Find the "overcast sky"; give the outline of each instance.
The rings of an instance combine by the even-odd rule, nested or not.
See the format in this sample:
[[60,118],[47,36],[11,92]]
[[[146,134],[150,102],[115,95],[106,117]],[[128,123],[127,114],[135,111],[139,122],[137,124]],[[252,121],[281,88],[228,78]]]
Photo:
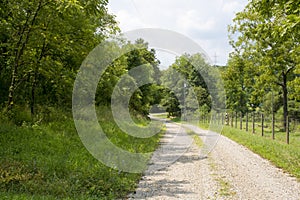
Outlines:
[[[218,65],[224,65],[227,63],[228,55],[231,50],[228,40],[227,28],[237,12],[241,11],[247,3],[247,0],[184,0],[109,0],[109,11],[115,15],[121,29],[124,32],[140,28],[160,28],[175,31],[184,35],[190,38],[199,44],[209,56],[214,64],[216,60]],[[162,61],[162,65],[166,66],[173,62],[173,55],[169,55],[163,52],[158,52],[158,58]]]

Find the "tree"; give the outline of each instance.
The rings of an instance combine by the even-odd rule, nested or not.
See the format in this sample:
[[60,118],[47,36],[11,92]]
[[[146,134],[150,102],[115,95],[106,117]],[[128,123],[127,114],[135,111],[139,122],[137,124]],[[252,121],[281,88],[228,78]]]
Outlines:
[[[295,39],[295,34],[290,30],[297,30],[296,35],[299,36],[299,10],[294,1],[280,1],[280,2],[273,0],[252,0],[243,11],[237,14],[233,24],[230,28],[231,34],[240,33],[237,39],[231,43],[235,48],[239,47],[242,51],[239,54],[254,58],[254,66],[257,66],[258,70],[255,83],[258,86],[268,83],[281,87],[281,89],[283,96],[283,106],[284,130],[287,126],[288,106],[288,83],[295,78],[294,73],[296,66],[295,60],[299,56],[299,52],[296,51],[299,46],[299,38]],[[256,90],[266,90],[266,87],[256,87]]]
[[[114,90],[117,90],[118,98],[116,98],[120,104],[125,103],[124,99],[131,96],[129,104],[130,110],[145,115],[149,114],[149,112],[151,105],[158,104],[161,98],[161,87],[158,86],[160,79],[160,71],[158,67],[159,62],[156,57],[155,50],[148,48],[148,43],[142,39],[138,39],[134,44],[128,41],[123,41],[119,44],[114,42],[110,42],[110,49],[105,51],[110,51],[107,55],[113,54],[113,52],[118,52],[122,55],[113,62],[102,75],[97,89],[96,100],[96,105],[111,105],[112,94]],[[135,91],[133,91],[134,88],[139,88]],[[145,82],[150,84],[143,85]]]
[[253,64],[252,60],[248,58],[243,57],[243,55],[240,55],[236,52],[231,53],[228,61],[228,65],[222,72],[222,77],[224,80],[226,91],[227,103],[226,101],[227,108],[237,112],[242,112],[243,115],[250,109],[252,110],[259,106],[260,102],[259,96],[255,92],[255,81],[254,77],[257,72],[257,68]]
[[[127,58],[127,62],[129,74],[130,76],[131,74],[130,70],[136,67],[143,66],[138,73],[135,73],[135,80],[139,86],[142,79],[148,82],[153,84],[144,85],[139,88],[141,93],[140,98],[141,102],[141,106],[135,109],[146,115],[148,114],[151,107],[151,105],[157,104],[158,100],[153,97],[157,97],[156,93],[160,91],[160,88],[156,86],[160,83],[161,74],[158,66],[160,62],[156,57],[156,53],[154,49],[149,49],[148,43],[141,38],[136,40],[134,44],[129,43],[123,47],[128,48],[132,50],[126,54]],[[132,100],[134,101],[134,97]]]
[[1,69],[5,71],[5,78],[11,80],[7,86],[8,94],[7,109],[10,111],[15,103],[25,103],[30,102],[31,112],[34,113],[34,108],[38,91],[40,102],[51,100],[55,102],[58,100],[62,103],[71,102],[72,83],[81,63],[85,57],[108,33],[117,30],[113,16],[108,13],[106,7],[108,1],[102,0],[80,1],[65,0],[61,1],[39,0],[32,1],[24,0],[8,1],[6,0],[1,2],[1,13],[3,17],[0,24],[1,36]]
[[168,113],[168,117],[180,117],[181,115],[180,103],[179,102],[173,91],[166,89],[164,92],[164,97],[161,102],[161,104],[165,109]]
[[[202,77],[208,77],[210,76],[209,71],[209,66],[205,61],[202,55],[200,54],[196,54],[192,55],[184,55],[176,59],[175,63],[170,67],[174,68],[178,73],[180,73],[187,82],[186,85],[190,85],[193,89],[198,102],[198,106],[200,107],[206,104],[210,107],[211,107],[211,102],[209,96],[210,95],[204,78]],[[183,83],[180,85],[183,86]]]
[[163,93],[163,97],[161,101],[161,104],[165,109],[168,113],[168,116],[175,117],[180,117],[181,115],[182,102],[184,97],[183,94],[183,85],[184,83],[183,76],[180,76],[180,75],[174,68],[170,67],[169,68],[163,71],[162,70],[162,75],[161,79],[162,85],[164,88]]
[[178,57],[172,65],[168,69],[163,72],[162,81],[162,85],[167,88],[165,96],[163,100],[163,104],[167,109],[178,112],[179,108],[186,114],[196,114],[199,110],[199,108],[208,107],[210,112],[210,110],[212,103],[211,97],[206,84],[207,78],[206,80],[202,77],[205,76],[206,78],[211,76],[210,72],[210,67],[205,61],[201,54],[187,55],[188,54]]

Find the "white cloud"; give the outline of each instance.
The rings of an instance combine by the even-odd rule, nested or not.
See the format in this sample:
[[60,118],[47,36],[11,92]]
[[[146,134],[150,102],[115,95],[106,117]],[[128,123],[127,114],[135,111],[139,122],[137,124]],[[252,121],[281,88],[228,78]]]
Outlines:
[[237,1],[226,1],[223,6],[222,9],[223,12],[226,13],[231,13],[229,14],[236,13],[237,11],[241,11],[244,6],[243,2]]
[[201,31],[210,31],[214,29],[215,25],[215,20],[211,18],[206,18],[200,15],[199,14],[196,10],[189,10],[184,14],[182,15],[177,18],[177,26],[180,27],[184,28],[186,30],[191,30],[195,29]]
[[116,18],[120,23],[120,27],[123,31],[126,30],[130,30],[144,27],[145,25],[140,18],[139,18],[125,10],[121,10],[116,13]]
[[217,54],[218,58],[217,57],[218,64],[226,64],[230,48],[227,37],[227,27],[231,22],[235,12],[241,11],[246,4],[248,0],[212,0],[208,1],[204,0],[188,0],[184,1],[180,0],[110,0],[109,6],[109,10],[117,16],[117,19],[120,23],[120,28],[124,31],[140,28],[151,27],[173,30],[189,37],[198,43],[208,54],[213,61],[215,53]]

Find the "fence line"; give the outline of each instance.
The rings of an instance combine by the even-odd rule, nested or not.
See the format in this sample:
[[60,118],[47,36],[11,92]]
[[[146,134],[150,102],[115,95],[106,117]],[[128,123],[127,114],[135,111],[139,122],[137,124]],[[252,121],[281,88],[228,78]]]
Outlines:
[[[226,125],[231,127],[238,128],[238,119],[239,121],[239,129],[247,132],[251,132],[252,134],[256,134],[256,132],[261,133],[261,136],[266,136],[266,133],[271,133],[271,138],[274,140],[276,137],[276,132],[284,132],[283,120],[279,119],[276,119],[275,113],[270,115],[266,115],[262,112],[256,112],[244,113],[244,114],[236,112],[222,113],[216,113],[218,112],[208,115],[204,115],[200,118],[202,123],[210,123],[218,125]],[[287,121],[286,134],[286,143],[290,143],[290,134],[296,132],[300,132],[300,120],[291,118],[288,117]],[[252,124],[252,126],[249,125]]]

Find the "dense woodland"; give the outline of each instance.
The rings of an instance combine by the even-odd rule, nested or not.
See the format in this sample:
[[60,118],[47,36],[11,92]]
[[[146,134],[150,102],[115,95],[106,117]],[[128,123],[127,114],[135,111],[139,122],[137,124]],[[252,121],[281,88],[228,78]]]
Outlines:
[[[42,0],[34,2],[18,1],[12,2],[4,0],[1,4],[1,62],[0,75],[1,79],[0,102],[3,111],[13,120],[20,113],[30,109],[32,120],[38,120],[35,116],[40,115],[48,107],[58,107],[70,109],[73,85],[75,77],[82,62],[91,50],[107,37],[119,31],[113,16],[107,12],[107,1],[49,1]],[[238,13],[229,29],[230,43],[234,49],[226,67],[219,67],[222,73],[226,89],[227,103],[227,108],[232,111],[244,113],[257,110],[268,113],[277,112],[282,113],[282,120],[285,128],[288,115],[294,119],[299,119],[299,64],[299,12],[298,3],[293,1],[283,1],[279,3],[275,1],[252,1],[243,12]],[[177,97],[172,94],[176,92],[158,86],[160,82],[169,87],[174,87],[171,83],[177,84],[178,92],[182,94],[183,82],[178,80],[172,80],[173,70],[181,74],[196,93],[198,103],[201,112],[209,113],[211,105],[211,99],[205,82],[200,73],[197,73],[197,68],[204,68],[207,63],[200,59],[201,55],[185,55],[178,57],[176,61],[168,70],[160,73],[159,64],[153,49],[149,49],[147,42],[140,39],[134,44],[123,40],[120,45],[114,45],[113,51],[132,48],[136,45],[135,49],[115,61],[102,78],[99,84],[96,99],[96,105],[109,105],[113,89],[121,76],[132,68],[145,64],[149,64],[149,76],[157,81],[158,85],[144,86],[135,93],[131,100],[131,108],[147,115],[151,105],[159,103],[176,115],[180,115],[180,103],[182,97]],[[191,106],[196,103],[189,102],[189,88],[184,95],[188,98],[186,104]],[[162,100],[159,96],[167,97]]]
[[[95,103],[104,117],[100,119],[100,123],[107,124],[107,129],[111,131],[111,138],[121,145],[123,140],[127,140],[113,122],[109,108],[113,90],[121,77],[135,67],[143,65],[147,66],[147,72],[142,74],[157,84],[150,84],[140,87],[131,97],[129,106],[132,113],[140,123],[147,123],[147,117],[153,105],[158,109],[167,111],[170,117],[180,117],[187,111],[190,115],[202,117],[211,115],[213,105],[225,101],[220,97],[216,99],[204,77],[214,77],[211,69],[220,70],[226,93],[226,113],[236,112],[244,115],[248,113],[261,112],[268,116],[276,116],[282,131],[286,130],[288,121],[300,121],[300,5],[298,1],[288,0],[251,0],[242,12],[238,13],[229,28],[230,43],[233,48],[226,66],[210,66],[201,54],[177,56],[176,60],[167,70],[161,71],[155,50],[149,48],[149,44],[141,38],[133,42],[122,40],[111,44],[111,52],[133,49],[117,59],[107,68],[98,85]],[[1,19],[0,24],[0,37],[1,41],[0,52],[0,143],[11,141],[19,142],[24,140],[15,138],[27,133],[29,138],[42,138],[36,133],[44,131],[47,138],[67,130],[73,139],[81,150],[71,116],[73,84],[82,62],[93,49],[107,38],[120,32],[115,17],[107,11],[108,0],[32,0],[2,0],[0,4]],[[88,160],[95,168],[90,167],[94,173],[95,169],[103,171],[102,175],[83,172],[87,166],[67,166],[71,172],[65,173],[61,168],[61,174],[56,175],[54,164],[52,171],[42,167],[43,158],[35,154],[34,158],[24,159],[24,154],[19,154],[28,144],[23,143],[17,152],[4,150],[11,148],[4,145],[1,154],[0,175],[3,179],[0,183],[0,192],[12,191],[31,194],[41,185],[57,178],[59,190],[39,191],[39,195],[56,195],[65,197],[79,194],[100,197],[120,198],[133,189],[138,177],[99,166],[92,158],[88,158],[88,153],[80,158]],[[148,147],[156,148],[158,137],[140,142],[143,150],[149,151]],[[78,183],[72,171],[78,170],[81,174],[78,180],[84,182]],[[103,177],[102,182],[108,182],[107,186],[96,186],[100,181],[95,177]],[[60,180],[71,180],[69,185]],[[129,76],[128,82],[137,82]],[[118,88],[124,94],[126,88]],[[113,180],[107,176],[120,177]],[[89,181],[85,181],[87,176],[91,176]],[[62,143],[60,149],[67,145]],[[213,112],[224,112],[220,109]],[[132,185],[123,184],[128,182]]]
[[107,1],[98,0],[92,1],[53,1],[40,0],[36,1],[1,1],[1,65],[0,72],[1,90],[0,101],[2,106],[13,119],[17,113],[29,108],[32,115],[37,115],[41,110],[37,108],[45,106],[51,106],[70,107],[71,103],[71,96],[74,79],[79,68],[83,60],[91,50],[109,34],[118,31],[114,17],[107,12]]

